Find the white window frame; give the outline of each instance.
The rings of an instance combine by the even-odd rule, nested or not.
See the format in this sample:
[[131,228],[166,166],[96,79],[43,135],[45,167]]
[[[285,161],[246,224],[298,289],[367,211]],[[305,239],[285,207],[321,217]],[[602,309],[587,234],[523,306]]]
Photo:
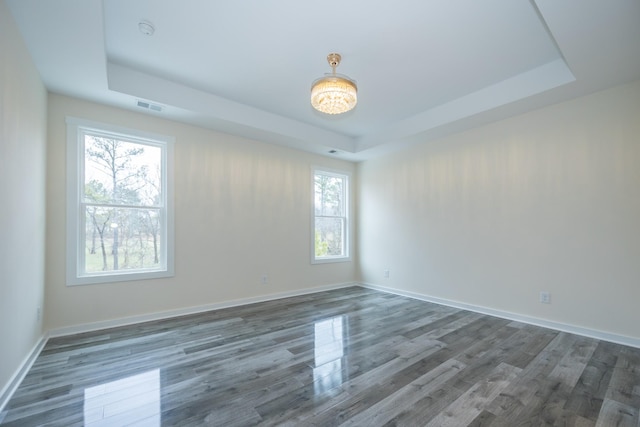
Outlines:
[[[67,116],[67,177],[66,270],[67,286],[107,283],[159,278],[174,276],[174,220],[173,197],[173,157],[174,138],[92,121]],[[84,135],[97,133],[124,140],[162,148],[162,200],[161,217],[165,219],[160,236],[162,242],[159,267],[155,269],[125,270],[113,272],[85,273],[84,268],[85,214],[81,200],[84,182]]]
[[[351,231],[350,216],[351,180],[351,175],[348,171],[338,170],[313,165],[311,173],[311,264],[321,264],[351,261],[350,236]],[[316,174],[320,174],[337,177],[345,179],[346,183],[344,186],[344,222],[345,226],[343,239],[344,251],[344,255],[336,256],[316,257],[315,252],[315,223],[316,219],[315,210],[315,178]]]

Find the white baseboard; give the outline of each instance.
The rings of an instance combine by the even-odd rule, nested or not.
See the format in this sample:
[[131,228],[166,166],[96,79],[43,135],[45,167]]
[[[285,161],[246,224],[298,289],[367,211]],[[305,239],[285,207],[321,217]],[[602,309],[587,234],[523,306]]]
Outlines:
[[557,322],[495,309],[463,303],[412,292],[366,283],[357,284],[362,287],[389,293],[433,303],[452,307],[497,317],[561,331],[583,336],[637,348],[640,348],[640,339],[630,337],[592,329]]
[[349,282],[338,284],[326,285],[299,290],[268,294],[260,296],[240,299],[211,304],[161,312],[103,321],[84,324],[67,327],[56,328],[49,331],[48,337],[58,337],[99,330],[164,319],[186,315],[195,314],[213,310],[221,309],[273,300],[278,299],[315,293],[331,290],[355,286],[359,283]]
[[48,334],[45,333],[36,343],[32,349],[27,355],[14,374],[4,386],[0,392],[0,414],[4,409],[4,408],[30,369],[47,342],[48,338]]

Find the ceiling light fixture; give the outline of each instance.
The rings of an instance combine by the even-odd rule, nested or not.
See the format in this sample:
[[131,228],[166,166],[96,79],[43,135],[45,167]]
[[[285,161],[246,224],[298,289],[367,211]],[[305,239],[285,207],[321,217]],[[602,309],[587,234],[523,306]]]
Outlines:
[[327,60],[333,71],[331,74],[325,74],[325,76],[314,81],[311,88],[311,103],[314,108],[319,111],[328,114],[341,114],[349,111],[355,107],[357,103],[357,87],[355,82],[347,76],[336,74],[336,68],[339,64],[342,56],[336,53],[331,53],[327,56]]

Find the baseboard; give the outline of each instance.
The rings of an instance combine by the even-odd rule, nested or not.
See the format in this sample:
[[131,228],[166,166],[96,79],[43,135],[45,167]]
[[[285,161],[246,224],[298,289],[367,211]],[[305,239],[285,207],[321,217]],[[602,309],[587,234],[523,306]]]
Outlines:
[[[1,415],[6,405],[21,383],[44,347],[48,339],[48,334],[45,333],[36,343],[32,349],[27,355],[14,374],[5,385],[0,392],[0,413]],[[0,423],[2,420],[0,414]]]
[[582,327],[538,318],[500,310],[434,297],[422,294],[362,282],[357,285],[362,287],[429,302],[497,317],[561,331],[605,341],[624,345],[637,348],[640,348],[640,339]]
[[55,328],[48,332],[49,337],[58,337],[82,333],[152,321],[193,314],[244,305],[284,298],[316,293],[331,290],[355,286],[359,283],[349,282],[344,283],[321,286],[299,290],[268,294],[260,296],[227,301],[224,302],[154,313],[84,324],[67,327]]

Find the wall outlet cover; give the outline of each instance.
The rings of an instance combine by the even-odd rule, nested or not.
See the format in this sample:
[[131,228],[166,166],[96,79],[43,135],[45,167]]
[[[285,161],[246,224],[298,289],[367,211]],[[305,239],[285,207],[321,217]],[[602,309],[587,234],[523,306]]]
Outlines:
[[539,298],[540,302],[546,304],[550,304],[551,302],[550,297],[550,293],[545,291],[541,291],[540,294]]

